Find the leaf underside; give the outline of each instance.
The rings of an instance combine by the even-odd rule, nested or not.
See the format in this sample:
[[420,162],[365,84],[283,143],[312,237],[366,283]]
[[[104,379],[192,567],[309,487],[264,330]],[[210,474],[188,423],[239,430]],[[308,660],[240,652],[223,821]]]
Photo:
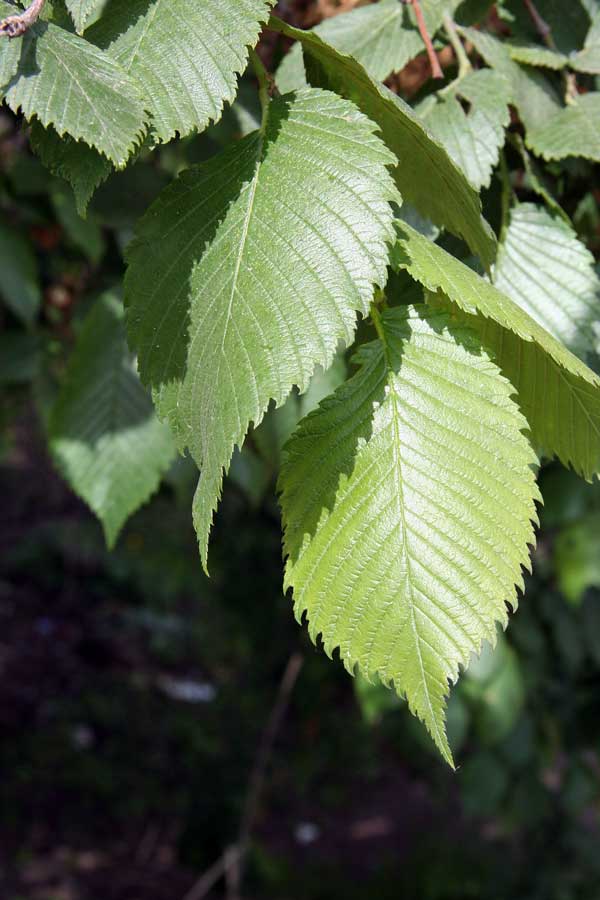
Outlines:
[[286,586],[293,588],[296,616],[306,616],[313,641],[320,635],[328,655],[336,649],[349,672],[357,666],[369,679],[376,675],[405,695],[412,711],[424,721],[446,761],[453,763],[445,732],[445,700],[449,686],[484,640],[494,641],[497,622],[507,623],[507,601],[516,606],[516,586],[522,587],[521,567],[528,564],[528,545],[534,543],[536,457],[522,432],[528,425],[510,396],[513,391],[467,328],[453,324],[446,314],[420,306],[397,308],[384,313],[377,341],[359,349],[360,371],[303,421],[285,448],[279,487],[285,528]]
[[375,284],[385,285],[389,243],[393,238],[391,200],[400,200],[386,167],[395,161],[374,132],[374,126],[350,103],[326,91],[308,89],[271,101],[264,133],[254,133],[198,168],[183,173],[155,202],[139,223],[137,237],[130,249],[126,288],[129,339],[138,354],[142,379],[153,386],[160,416],[168,418],[181,446],[187,446],[202,471],[193,509],[202,557],[206,565],[208,535],[226,469],[235,446],[241,446],[250,421],[258,425],[271,399],[280,405],[294,384],[304,390],[316,365],[329,366],[339,341],[352,341],[357,312],[367,313]]
[[176,451],[168,427],[157,420],[150,397],[140,383],[133,359],[126,345],[122,307],[114,295],[108,294],[98,299],[85,322],[67,371],[66,378],[51,416],[49,432],[51,450],[58,466],[75,492],[84,499],[101,521],[109,547],[113,546],[120,530],[129,516],[157,490],[162,475],[173,460]]

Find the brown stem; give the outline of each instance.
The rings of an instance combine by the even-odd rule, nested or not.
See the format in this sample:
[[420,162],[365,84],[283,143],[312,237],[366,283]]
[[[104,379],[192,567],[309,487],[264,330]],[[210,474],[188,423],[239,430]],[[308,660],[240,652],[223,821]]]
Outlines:
[[444,75],[436,52],[427,28],[419,0],[403,0],[403,2],[408,3],[413,6],[420,34],[426,49],[433,77],[437,79],[443,79]]
[[533,0],[524,0],[525,5],[537,31],[544,42],[550,49],[556,49],[554,41],[551,32],[551,27],[542,17],[537,9]]
[[0,37],[5,36],[11,39],[17,37],[21,36],[37,21],[46,0],[33,0],[30,4],[22,13],[7,17],[0,24]]

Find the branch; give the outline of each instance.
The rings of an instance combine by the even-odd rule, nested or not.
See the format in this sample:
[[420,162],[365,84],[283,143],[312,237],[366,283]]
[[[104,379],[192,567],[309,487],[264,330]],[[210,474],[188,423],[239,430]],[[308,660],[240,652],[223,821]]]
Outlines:
[[31,4],[21,13],[7,17],[0,24],[0,37],[7,37],[10,39],[21,36],[36,22],[44,6],[45,0],[32,0]]
[[403,3],[412,5],[414,10],[420,34],[425,46],[429,60],[433,78],[439,79],[443,79],[444,75],[439,60],[428,31],[419,0],[402,0]]
[[556,47],[551,32],[551,27],[542,17],[538,11],[533,0],[524,0],[525,5],[537,31],[544,42],[550,49],[556,49]]

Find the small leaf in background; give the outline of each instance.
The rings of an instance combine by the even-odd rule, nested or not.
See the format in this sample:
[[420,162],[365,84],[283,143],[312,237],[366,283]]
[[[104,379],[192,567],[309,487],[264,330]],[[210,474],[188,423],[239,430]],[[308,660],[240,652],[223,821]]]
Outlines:
[[533,129],[528,130],[526,142],[533,152],[547,160],[557,160],[572,156],[580,156],[600,163],[600,92],[591,92],[579,96],[569,105]]
[[93,264],[98,264],[106,249],[106,243],[100,226],[93,216],[83,219],[78,212],[74,195],[62,181],[51,190],[51,199],[55,214],[71,244],[80,249]]
[[37,262],[29,241],[14,228],[0,220],[0,297],[15,316],[26,326],[31,326],[37,316],[41,302],[41,292]]
[[556,539],[554,546],[554,562],[558,584],[562,592],[571,603],[579,604],[586,590],[592,586],[600,588],[600,512],[585,516],[562,529]]
[[280,485],[285,534],[286,586],[293,588],[296,618],[306,615],[312,640],[320,635],[329,656],[338,647],[342,662],[350,672],[357,666],[369,678],[377,677],[407,696],[409,707],[425,724],[446,761],[453,762],[446,734],[444,706],[449,684],[485,639],[494,640],[497,622],[507,622],[506,602],[516,605],[516,585],[523,586],[521,566],[528,566],[528,546],[534,542],[532,521],[536,520],[535,457],[522,431],[527,424],[510,398],[512,390],[467,329],[454,326],[446,315],[422,307],[389,309],[378,328],[379,340],[360,349],[360,372],[303,421],[286,447]]
[[594,258],[567,223],[543,208],[530,203],[517,205],[511,212],[509,225],[500,247],[493,277],[496,286],[524,309],[549,332],[582,358],[593,349],[595,324],[600,324],[600,279],[595,271]]
[[[458,81],[455,87],[443,96],[439,94],[425,102],[422,117],[427,127],[440,141],[471,183],[477,188],[489,186],[493,169],[497,165],[500,152],[505,140],[505,130],[510,120],[509,106],[510,98],[510,88],[508,80],[502,75],[490,69],[485,69],[470,73]],[[470,110],[465,111],[461,101],[467,101]]]
[[[340,52],[354,57],[375,80],[383,81],[391,74],[399,71],[412,59],[424,51],[423,41],[418,29],[413,8],[396,0],[380,0],[380,2],[358,7],[326,19],[313,29],[314,33]],[[301,47],[298,43],[286,55],[276,73],[276,79],[279,89],[284,93],[307,85]],[[428,0],[423,6],[423,16],[429,33],[433,35],[441,25],[444,12],[455,4],[447,0]]]
[[101,521],[109,547],[113,546],[126,519],[157,490],[162,476],[172,462],[175,452],[173,440],[168,428],[156,419],[150,398],[143,388],[136,373],[134,361],[126,346],[122,306],[113,294],[105,294],[96,301],[85,321],[67,370],[64,383],[50,417],[49,431],[51,451],[59,468],[75,492],[84,499]]
[[480,657],[471,661],[468,669],[461,683],[461,693],[472,704],[475,728],[483,744],[494,745],[506,739],[515,726],[522,712],[525,699],[525,686],[518,656],[502,634],[499,634],[494,648],[488,643],[484,644]]

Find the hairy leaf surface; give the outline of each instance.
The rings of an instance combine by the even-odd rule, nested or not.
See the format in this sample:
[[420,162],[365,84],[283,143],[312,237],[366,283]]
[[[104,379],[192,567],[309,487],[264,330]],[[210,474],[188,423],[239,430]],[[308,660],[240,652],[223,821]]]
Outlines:
[[50,446],[57,464],[74,491],[85,500],[101,521],[108,545],[113,546],[120,530],[129,516],[157,490],[161,477],[175,456],[174,442],[167,426],[157,420],[149,396],[140,383],[133,359],[126,345],[121,304],[111,295],[103,295],[95,304],[85,323],[69,365],[66,377],[50,420]]
[[435,295],[439,292],[467,313],[473,315],[472,326],[481,332],[486,345],[490,347],[501,369],[518,391],[518,401],[529,423],[534,441],[549,456],[556,456],[566,465],[570,465],[590,480],[594,474],[600,474],[600,378],[510,298],[469,268],[406,224],[397,222],[399,241],[394,251],[394,265],[407,271]]
[[367,313],[375,284],[385,284],[389,242],[393,239],[391,200],[399,199],[386,167],[396,161],[374,133],[374,126],[350,103],[326,91],[307,89],[271,101],[261,132],[254,133],[200,167],[184,172],[156,201],[139,223],[137,238],[130,250],[126,289],[130,341],[139,354],[141,377],[155,388],[160,413],[169,419],[182,445],[189,447],[202,472],[193,510],[202,556],[206,563],[208,536],[223,477],[235,445],[241,445],[250,421],[258,425],[271,399],[280,404],[295,384],[304,389],[317,363],[327,368],[339,340],[352,340],[357,312]]
[[593,325],[600,322],[600,281],[594,267],[594,258],[567,223],[534,204],[521,204],[512,210],[508,229],[501,245],[494,273],[494,284],[576,354],[583,356],[593,348]]
[[351,57],[337,51],[313,33],[293,28],[271,16],[270,26],[302,43],[306,55],[310,81],[335,91],[356,103],[363,113],[379,126],[384,140],[397,157],[398,163],[394,171],[394,177],[404,199],[415,207],[424,217],[462,237],[487,266],[494,260],[496,249],[495,237],[481,215],[481,203],[477,192],[440,144],[427,131],[413,110],[397,96],[370,77],[363,67]]
[[244,70],[247,60],[247,45],[255,45],[273,0],[111,0],[101,19],[88,33],[88,37],[111,54],[126,71],[136,78],[143,87],[145,103],[152,114],[154,130],[161,141],[168,141],[177,134],[184,136],[195,130],[203,130],[209,122],[220,118],[224,103],[233,101],[237,87],[237,76]]
[[467,328],[455,326],[446,314],[422,306],[389,310],[378,327],[379,341],[360,349],[360,372],[303,421],[288,444],[280,481],[287,560],[286,586],[293,587],[297,619],[306,614],[312,639],[321,635],[328,655],[338,648],[342,662],[352,672],[357,664],[367,677],[378,676],[407,697],[411,710],[424,721],[442,754],[452,764],[443,719],[449,678],[453,682],[484,639],[494,641],[497,622],[507,623],[506,602],[516,605],[516,586],[522,587],[521,567],[528,564],[528,545],[534,542],[535,501],[538,497],[534,471],[537,459],[522,432],[528,425],[510,396],[513,390]]
[[[3,59],[7,54],[10,59],[14,46],[18,48],[18,66],[0,86],[0,91],[13,112],[21,110],[27,119],[36,116],[45,127],[52,126],[60,136],[67,134],[96,148],[118,166],[124,165],[145,128],[146,116],[139,86],[112,57],[80,37],[52,23],[39,20],[23,37],[0,42],[0,68],[5,69]],[[3,3],[2,14],[15,9]]]

